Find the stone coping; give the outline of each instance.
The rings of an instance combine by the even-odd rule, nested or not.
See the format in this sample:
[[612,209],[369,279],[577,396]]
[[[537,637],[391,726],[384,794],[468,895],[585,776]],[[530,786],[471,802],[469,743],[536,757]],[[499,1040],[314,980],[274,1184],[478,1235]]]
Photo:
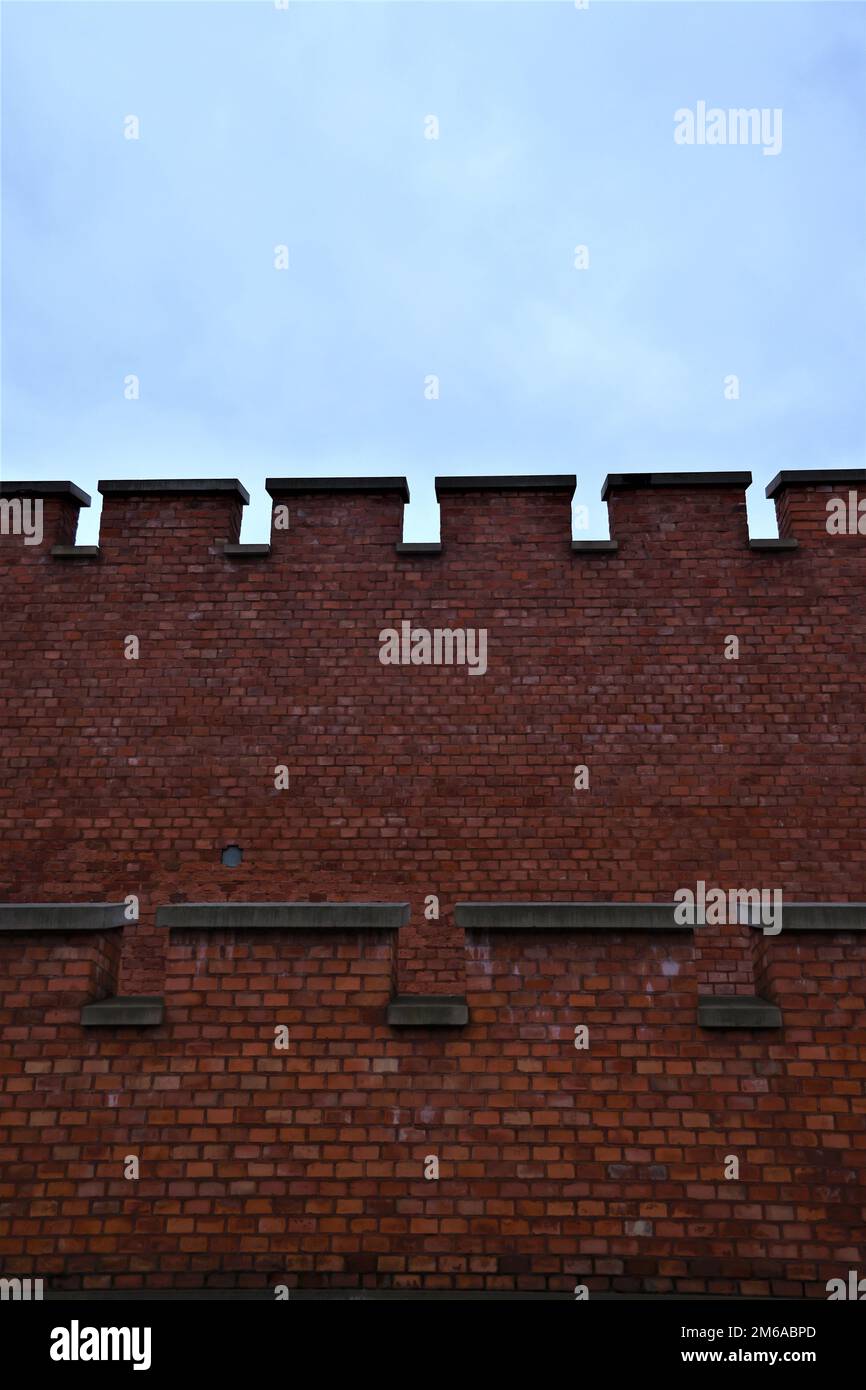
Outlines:
[[748,471],[707,471],[700,472],[608,474],[605,479],[601,493],[602,501],[606,500],[613,489],[630,489],[654,487],[677,487],[681,488],[704,487],[725,487],[746,489],[752,484],[752,474]]
[[368,492],[397,492],[407,504],[410,500],[409,486],[405,477],[395,476],[384,476],[380,477],[357,477],[267,478],[265,484],[266,490],[272,498],[295,493]]
[[796,550],[799,546],[798,540],[794,538],[757,538],[749,540],[749,548],[754,551],[789,551]]
[[75,484],[68,481],[0,481],[0,497],[7,498],[15,497],[34,498],[59,498],[75,502],[80,506],[89,507],[91,503],[91,497]]
[[212,494],[224,493],[233,494],[246,506],[249,502],[249,493],[237,479],[217,478],[206,478],[202,479],[148,479],[126,480],[99,480],[98,491],[105,496],[129,496],[159,494],[172,495]]
[[858,483],[866,483],[866,469],[858,468],[844,469],[813,470],[805,469],[781,470],[765,488],[765,496],[772,499],[780,492],[789,487],[828,486],[848,485]]
[[519,490],[553,490],[574,492],[577,481],[575,474],[559,474],[555,475],[489,475],[437,476],[434,481],[437,501],[442,494],[447,492]]

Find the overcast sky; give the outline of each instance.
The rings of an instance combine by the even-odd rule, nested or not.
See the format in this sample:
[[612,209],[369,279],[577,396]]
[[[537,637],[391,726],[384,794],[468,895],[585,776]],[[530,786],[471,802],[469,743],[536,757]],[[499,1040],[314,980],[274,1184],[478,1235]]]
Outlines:
[[[412,492],[406,538],[434,539],[438,525],[432,483],[435,473],[576,472],[579,502],[591,503],[591,535],[606,534],[599,487],[610,470],[752,469],[751,533],[776,534],[763,487],[781,467],[863,467],[866,403],[866,6],[859,3],[630,0],[487,2],[290,0],[284,11],[271,0],[20,3],[2,4],[3,318],[3,477],[71,479],[95,495],[78,539],[95,541],[99,477],[238,476],[251,492],[242,539],[267,539],[266,475],[407,474]],[[707,107],[781,110],[781,147],[675,143],[675,111]],[[140,378],[140,400],[123,398],[128,376]],[[439,377],[439,399],[425,399],[425,377]],[[277,245],[288,246],[289,269],[274,268]],[[575,246],[588,247],[589,268],[575,269]],[[123,137],[129,115],[141,122],[138,140]],[[739,378],[739,399],[725,399],[728,377]]]

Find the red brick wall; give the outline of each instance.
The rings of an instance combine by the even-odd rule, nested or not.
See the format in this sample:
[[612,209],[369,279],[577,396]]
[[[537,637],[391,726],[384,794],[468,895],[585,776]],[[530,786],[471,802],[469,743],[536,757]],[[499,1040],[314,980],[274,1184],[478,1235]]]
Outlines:
[[[97,562],[57,561],[50,546],[71,541],[68,505],[47,502],[43,545],[0,536],[0,688],[5,776],[0,795],[0,902],[141,901],[141,922],[104,937],[0,937],[3,977],[0,1251],[4,1268],[68,1283],[401,1282],[482,1286],[811,1291],[847,1271],[864,1241],[864,951],[859,934],[763,938],[740,927],[699,927],[693,937],[466,933],[453,924],[457,900],[669,901],[683,885],[782,888],[786,901],[866,901],[864,538],[828,538],[821,519],[827,494],[812,487],[783,492],[783,532],[801,541],[794,553],[750,552],[742,491],[723,487],[615,490],[609,510],[618,554],[571,554],[568,491],[445,493],[440,557],[399,556],[402,503],[395,493],[290,496],[291,523],[265,559],[226,560],[221,545],[238,539],[239,504],[227,496],[107,498]],[[410,901],[411,923],[397,934],[166,934],[155,925],[161,903],[235,901]],[[489,671],[380,665],[378,633],[407,619],[419,627],[486,627]],[[761,993],[783,1007],[783,1031],[715,1034],[696,1026],[697,993]],[[471,1022],[466,1029],[393,1031],[383,1017],[393,990],[468,994]],[[78,1005],[113,992],[166,994],[166,1022],[157,1029],[82,1029]],[[273,1052],[273,1027],[287,1022],[294,1042],[288,1053]],[[142,1155],[142,1179],[122,1179],[122,1154]],[[741,1155],[741,1183],[722,1180],[724,1154]],[[221,847],[242,845],[242,867],[222,867]],[[576,1023],[591,1026],[591,1050],[573,1049]],[[423,1180],[426,1153],[440,1156],[440,1181]],[[140,660],[123,659],[125,635],[140,637]],[[573,789],[575,765],[590,767],[589,789]],[[289,767],[290,789],[274,790],[275,765]],[[739,661],[723,659],[728,634],[740,637]],[[440,920],[424,920],[429,894],[440,898]]]

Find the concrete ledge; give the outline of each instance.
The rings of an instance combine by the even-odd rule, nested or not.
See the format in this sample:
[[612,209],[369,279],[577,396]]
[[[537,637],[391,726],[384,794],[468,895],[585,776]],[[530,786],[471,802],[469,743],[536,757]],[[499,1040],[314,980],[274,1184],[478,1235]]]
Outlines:
[[232,493],[245,506],[249,501],[249,495],[247,491],[237,479],[189,479],[99,480],[98,491],[105,496],[129,496],[158,494],[171,495],[182,495]]
[[72,904],[59,903],[39,904],[15,904],[1,903],[0,908],[0,932],[83,931],[97,931],[117,928],[127,925],[124,903],[94,903]]
[[362,903],[222,903],[210,904],[180,904],[160,907],[157,912],[157,925],[174,930],[329,930],[342,931],[369,930],[396,930],[409,920],[410,904]]
[[229,558],[244,558],[270,555],[272,546],[268,543],[252,543],[248,544],[232,543],[226,543],[223,548],[223,554]]
[[[781,918],[782,932],[774,934],[776,939],[788,932],[807,932],[811,931],[828,932],[866,932],[866,903],[791,903],[786,905],[783,901]],[[763,930],[762,924],[749,922],[757,930]]]
[[437,501],[444,492],[480,491],[489,490],[555,490],[573,493],[576,487],[576,475],[490,475],[468,476],[437,476],[434,481]]
[[589,554],[602,553],[614,553],[618,551],[618,543],[614,540],[601,540],[571,541],[571,551],[576,554],[581,553]]
[[723,472],[711,472],[610,474],[606,477],[601,494],[602,500],[606,500],[613,489],[629,489],[655,487],[676,487],[680,488],[711,487],[748,488],[752,481],[752,473],[745,471]]
[[781,1010],[775,1005],[757,996],[698,996],[698,1023],[700,1027],[712,1029],[763,1028],[780,1028],[782,1024]]
[[469,1015],[465,997],[456,995],[397,995],[389,1002],[387,1010],[387,1023],[392,1026],[439,1027],[459,1027],[467,1024]]
[[799,542],[793,538],[761,538],[749,540],[749,549],[755,551],[785,551],[794,550],[799,547]]
[[455,905],[455,920],[457,925],[469,930],[481,930],[644,931],[689,933],[695,929],[691,926],[677,924],[674,919],[676,904],[591,903],[459,903]]
[[396,545],[396,553],[406,555],[438,555],[443,553],[443,547],[441,542],[398,542]]
[[834,486],[866,483],[866,469],[854,468],[831,470],[784,470],[779,472],[765,488],[765,497],[772,498],[787,487]]
[[411,498],[406,477],[384,476],[383,477],[266,478],[265,489],[272,498],[298,493],[365,492],[369,493],[384,492],[396,492],[400,494],[404,502],[408,503]]
[[76,485],[69,481],[37,481],[33,482],[11,481],[0,481],[0,497],[5,498],[19,497],[30,498],[58,498],[75,502],[80,506],[89,507],[91,503],[91,497]]
[[117,996],[103,999],[83,1006],[81,1012],[81,1022],[83,1026],[155,1026],[161,1024],[164,1018],[164,1000],[162,996]]
[[97,559],[100,555],[99,546],[55,545],[50,552],[53,558],[74,560],[83,559]]

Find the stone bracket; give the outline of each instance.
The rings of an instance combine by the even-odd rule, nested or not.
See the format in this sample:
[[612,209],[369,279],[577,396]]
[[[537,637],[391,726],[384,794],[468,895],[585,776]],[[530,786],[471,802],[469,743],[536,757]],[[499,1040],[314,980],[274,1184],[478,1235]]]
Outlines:
[[388,1004],[387,1021],[389,1025],[399,1027],[462,1027],[468,1023],[469,1013],[465,997],[460,995],[404,995],[396,995]]
[[107,998],[82,1006],[80,1019],[82,1026],[110,1026],[114,1027],[127,1026],[156,1026],[162,1023],[164,1018],[164,996],[117,996]]
[[711,1029],[733,1029],[782,1028],[782,1013],[778,1006],[757,996],[698,996],[698,1023],[700,1027]]

